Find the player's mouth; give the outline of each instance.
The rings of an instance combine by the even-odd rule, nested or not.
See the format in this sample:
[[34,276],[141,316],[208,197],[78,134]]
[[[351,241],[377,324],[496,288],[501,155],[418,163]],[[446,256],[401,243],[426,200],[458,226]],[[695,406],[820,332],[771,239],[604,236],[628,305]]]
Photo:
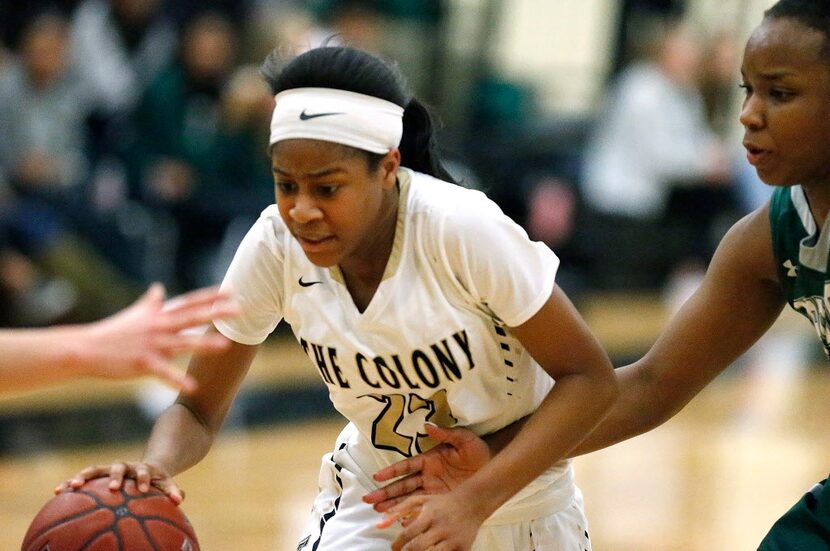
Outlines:
[[295,235],[305,252],[316,252],[322,249],[335,240],[334,235],[324,236],[306,236],[299,234]]
[[762,163],[771,155],[771,151],[759,147],[749,142],[744,142],[744,146],[747,152],[746,157],[750,164],[757,167],[758,165]]

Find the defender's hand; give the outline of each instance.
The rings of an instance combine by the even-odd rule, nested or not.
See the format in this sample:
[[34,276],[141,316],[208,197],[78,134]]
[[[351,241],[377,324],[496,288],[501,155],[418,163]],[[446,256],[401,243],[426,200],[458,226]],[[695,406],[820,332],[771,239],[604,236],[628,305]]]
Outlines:
[[491,454],[487,444],[471,431],[461,428],[444,429],[428,422],[425,427],[427,435],[439,442],[437,446],[416,456],[405,459],[381,470],[374,474],[374,480],[381,482],[400,477],[402,478],[364,496],[364,501],[373,504],[374,509],[379,512],[385,512],[408,497],[423,494],[440,494],[449,492],[469,477],[490,460]]

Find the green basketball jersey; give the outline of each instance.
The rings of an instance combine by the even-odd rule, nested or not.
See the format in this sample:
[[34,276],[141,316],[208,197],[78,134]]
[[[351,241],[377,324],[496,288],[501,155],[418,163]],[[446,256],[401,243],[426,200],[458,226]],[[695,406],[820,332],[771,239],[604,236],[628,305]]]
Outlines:
[[773,250],[782,284],[789,304],[812,322],[823,345],[825,353],[830,357],[830,318],[828,304],[830,293],[830,268],[827,263],[830,252],[830,216],[819,233],[801,185],[776,189],[771,197],[770,212]]

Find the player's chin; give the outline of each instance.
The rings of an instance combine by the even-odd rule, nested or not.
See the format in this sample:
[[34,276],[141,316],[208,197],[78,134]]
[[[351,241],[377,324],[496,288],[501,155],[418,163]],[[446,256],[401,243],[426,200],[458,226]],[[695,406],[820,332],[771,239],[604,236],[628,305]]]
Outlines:
[[306,254],[306,256],[311,263],[318,267],[323,268],[330,268],[336,266],[338,263],[338,259],[322,258],[316,255],[310,255]]
[[342,257],[339,251],[330,250],[320,251],[314,251],[304,250],[305,255],[308,260],[317,267],[326,268],[330,268],[339,264]]
[[773,187],[786,187],[794,185],[801,181],[798,177],[781,170],[777,170],[772,167],[762,167],[760,166],[756,168],[757,177],[764,183]]

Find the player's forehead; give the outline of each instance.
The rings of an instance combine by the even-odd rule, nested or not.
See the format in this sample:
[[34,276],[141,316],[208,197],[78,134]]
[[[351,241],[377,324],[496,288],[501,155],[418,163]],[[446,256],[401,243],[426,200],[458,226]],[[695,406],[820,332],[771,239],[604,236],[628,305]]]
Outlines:
[[830,68],[830,61],[826,54],[828,35],[793,18],[782,17],[778,18],[767,18],[757,27],[748,40],[745,50],[742,71],[758,70],[783,72],[813,70]]
[[281,141],[272,146],[271,151],[272,170],[277,173],[296,175],[315,175],[327,174],[333,171],[342,172],[366,164],[365,157],[361,157],[357,149],[339,144],[313,139],[298,138]]

